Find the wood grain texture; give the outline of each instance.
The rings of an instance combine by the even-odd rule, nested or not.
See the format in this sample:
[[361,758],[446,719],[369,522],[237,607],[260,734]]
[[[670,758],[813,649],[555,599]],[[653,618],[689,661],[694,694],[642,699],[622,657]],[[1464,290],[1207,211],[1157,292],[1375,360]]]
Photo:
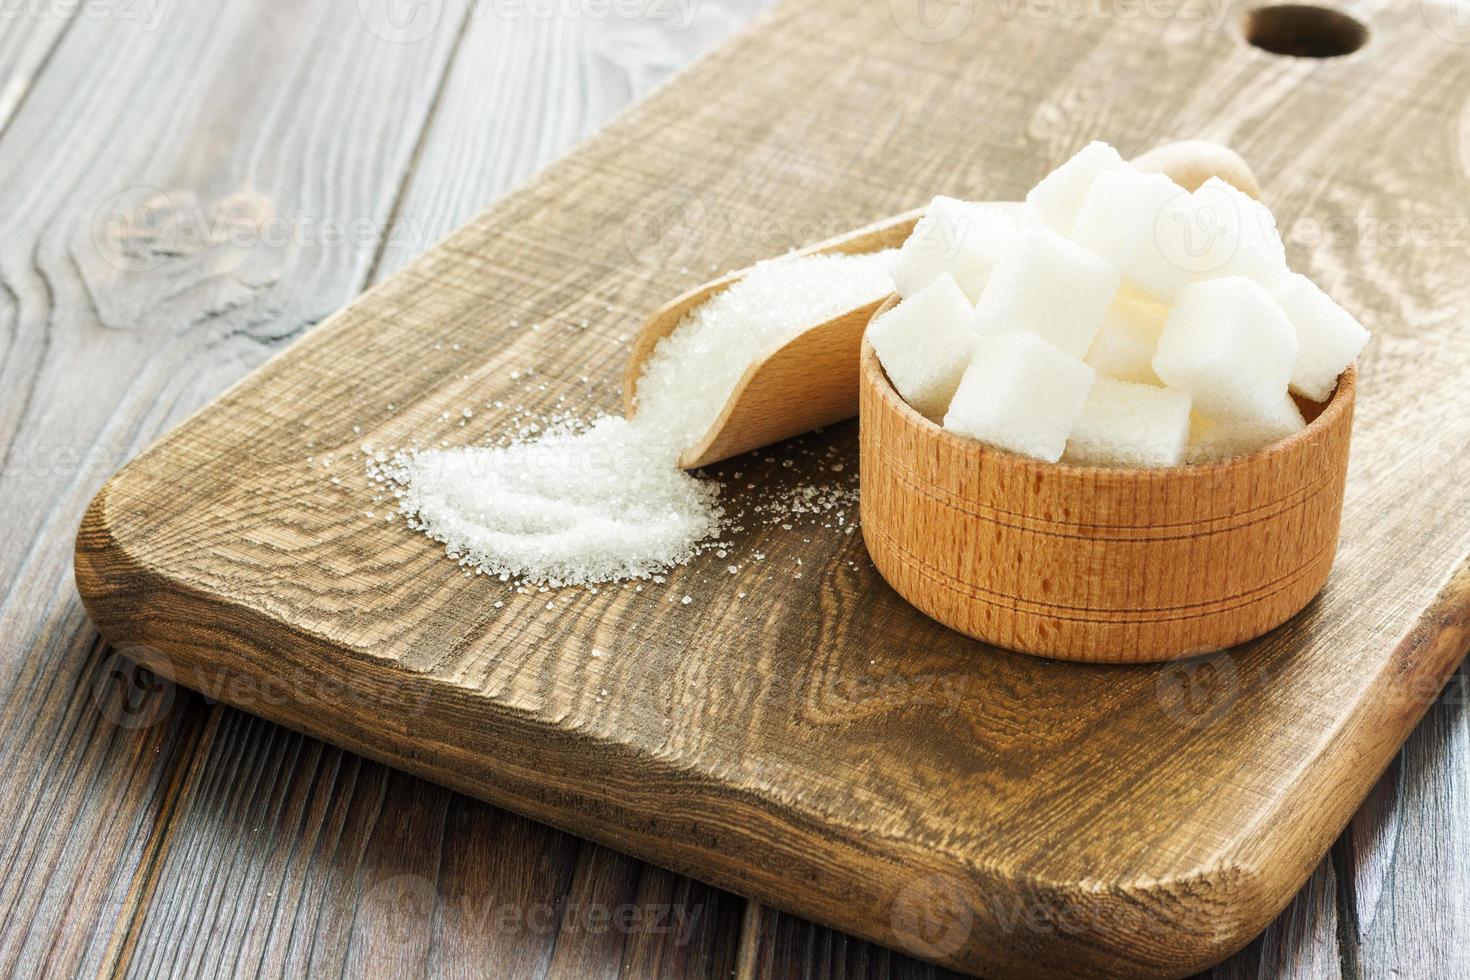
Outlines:
[[73,20],[54,10],[38,16],[14,16],[8,9],[0,30],[0,136],[4,132],[17,110],[30,92],[37,76]]
[[742,961],[745,971],[739,980],[755,978],[818,980],[938,980],[958,976],[949,971],[812,923],[779,913],[752,901],[749,919],[750,952]]
[[[991,448],[941,428],[906,403],[890,382],[871,344],[863,343],[861,358],[862,532],[870,556],[887,583],[917,608],[953,629],[1003,648],[1068,660],[1101,663],[1153,662],[1215,652],[1261,636],[1300,611],[1322,590],[1336,555],[1356,389],[1356,371],[1345,371],[1332,398],[1322,406],[1298,400],[1309,424],[1303,431],[1266,449],[1216,464],[1154,469],[1109,469],[1050,463]],[[898,304],[892,296],[874,316]]]
[[[151,900],[126,941],[127,973],[139,977],[217,975],[245,963],[268,975],[476,975],[493,963],[506,977],[606,975],[717,977],[728,973],[738,934],[740,900],[349,754],[239,712],[227,710],[183,792],[189,808],[172,822],[169,847],[147,885]],[[652,969],[671,955],[688,961]]]
[[730,35],[766,5],[769,0],[705,0],[696,4],[648,4],[643,16],[592,16],[573,4],[567,16],[544,16],[545,6],[452,2],[444,4],[443,20],[461,26],[461,39],[401,193],[372,279],[376,284],[601,128],[616,115]]
[[[0,937],[0,972],[28,975],[98,974],[118,967],[119,944],[149,868],[166,846],[168,822],[207,724],[201,699],[159,684],[99,643],[74,593],[66,538],[107,473],[302,329],[358,292],[362,281],[343,279],[345,248],[235,247],[210,237],[225,216],[294,218],[367,208],[393,185],[412,143],[387,137],[397,116],[423,103],[448,47],[427,45],[371,82],[334,78],[338,65],[286,40],[320,45],[333,36],[336,58],[366,57],[374,42],[350,8],[336,18],[322,3],[269,14],[257,7],[171,9],[154,31],[148,21],[88,13],[58,20],[51,4],[34,20],[5,20],[3,38],[12,93],[0,145],[0,436],[7,450],[0,485],[8,513],[0,554],[0,639],[3,769],[0,773],[0,888],[5,910]],[[173,204],[169,223],[129,254],[109,250],[108,218],[157,193]],[[374,144],[330,183],[312,180],[307,132],[315,132],[318,162],[332,143],[359,138]],[[251,68],[263,55],[273,58],[275,73],[262,79]],[[372,255],[357,252],[359,276]]]
[[[623,219],[658,194],[690,186],[716,219],[704,231],[700,259],[734,266],[774,250],[720,216],[787,215],[791,230],[827,210],[849,226],[939,192],[1008,199],[1069,148],[1075,124],[1048,131],[1038,106],[1084,112],[1129,152],[1179,130],[1228,139],[1256,161],[1285,215],[1361,215],[1363,200],[1449,209],[1447,146],[1431,147],[1416,171],[1378,165],[1397,127],[1446,117],[1443,77],[1459,53],[1397,12],[1371,11],[1378,43],[1356,58],[1310,63],[1272,61],[1202,24],[1054,23],[975,12],[985,27],[952,44],[919,44],[867,5],[793,5],[643,105],[157,446],[98,498],[78,556],[92,611],[109,631],[153,639],[182,676],[319,677],[328,687],[282,703],[237,696],[246,707],[716,882],[732,884],[888,942],[903,941],[910,904],[930,901],[935,874],[959,875],[958,905],[975,923],[949,961],[1012,972],[1059,963],[1176,973],[1214,960],[1258,932],[1301,884],[1418,715],[1463,649],[1462,596],[1448,585],[1470,549],[1470,527],[1422,516],[1464,489],[1445,461],[1466,437],[1454,355],[1433,341],[1448,325],[1404,306],[1430,282],[1438,309],[1453,310],[1460,289],[1440,254],[1325,243],[1296,258],[1381,332],[1368,358],[1338,580],[1292,625],[1214,664],[1239,696],[1208,720],[1174,696],[1192,675],[1149,669],[1108,669],[1107,697],[1097,697],[1097,673],[985,652],[921,621],[882,588],[845,538],[801,540],[754,528],[735,544],[824,571],[767,591],[755,633],[730,611],[723,568],[684,569],[668,585],[703,600],[677,613],[618,590],[573,597],[549,611],[532,596],[491,613],[494,584],[465,580],[428,545],[357,509],[370,489],[348,469],[337,492],[304,465],[308,440],[348,457],[359,440],[488,439],[503,420],[487,413],[450,432],[435,425],[445,407],[506,393],[512,366],[531,364],[544,376],[604,371],[619,326],[688,282],[667,254],[629,246]],[[1050,914],[1084,910],[1080,934],[1016,927],[976,895],[1038,902]],[[963,153],[943,153],[934,134],[955,131],[996,91],[1011,91]],[[1090,800],[1127,798],[1162,820],[1109,820],[1106,811],[1071,817],[1082,785]],[[1167,67],[1147,75],[1152,116],[1122,113],[1137,64]],[[573,329],[534,336],[508,322],[530,312]],[[1408,381],[1438,388],[1432,412],[1400,397]],[[1434,466],[1425,466],[1423,441],[1395,438],[1418,425],[1436,434]],[[592,641],[612,643],[622,654],[588,669]],[[1369,110],[1385,138],[1365,148],[1358,134]],[[876,147],[866,118],[896,120]],[[241,454],[255,460],[252,478],[225,463]],[[879,685],[879,697],[853,693],[857,677]],[[903,742],[901,765],[873,749]],[[851,431],[832,431],[833,445],[851,453]],[[198,512],[232,515],[229,524],[194,521]],[[363,390],[383,401],[346,403]]]
[[[385,768],[349,755],[328,764],[310,739],[282,738],[270,723],[225,723],[234,712],[154,681],[112,657],[77,610],[75,595],[52,575],[71,550],[66,520],[47,522],[47,515],[74,482],[85,496],[116,463],[137,452],[151,435],[291,338],[298,312],[287,304],[277,330],[256,329],[252,342],[214,342],[210,323],[232,317],[227,304],[212,310],[207,302],[187,320],[202,342],[188,346],[185,357],[148,356],[88,355],[105,331],[58,335],[59,315],[14,321],[14,306],[0,302],[6,353],[51,337],[47,371],[67,381],[50,389],[48,413],[33,409],[26,424],[3,432],[9,515],[0,549],[21,563],[5,565],[4,589],[10,596],[0,680],[11,692],[0,749],[5,771],[14,771],[0,815],[8,844],[0,874],[9,910],[0,924],[3,970],[58,975],[122,971],[128,962],[109,959],[107,925],[121,916],[147,916],[150,937],[180,947],[168,932],[189,930],[196,896],[211,903],[215,918],[238,923],[226,934],[243,943],[250,928],[293,919],[274,906],[305,895],[301,923],[322,922],[314,964],[322,973],[339,973],[350,943],[330,938],[352,921],[359,893],[343,886],[330,861],[291,859],[300,882],[272,881],[272,854],[260,838],[294,833],[303,840],[292,856],[335,845],[342,852],[362,851],[372,867],[405,859],[411,842],[373,831],[375,807],[441,809],[440,797],[422,792],[413,778],[388,778]],[[669,52],[693,54],[708,36],[659,28],[666,40],[647,44],[644,25],[612,22],[500,21],[485,17],[470,20],[404,188],[383,187],[397,196],[403,231],[391,234],[372,276],[378,279],[598,125],[627,99],[641,94],[670,68]],[[1382,976],[1402,962],[1404,976],[1439,957],[1441,976],[1456,972],[1447,956],[1466,947],[1469,933],[1461,902],[1464,849],[1462,788],[1470,759],[1465,742],[1464,677],[1436,704],[1334,850],[1339,886],[1356,898],[1363,915],[1335,908],[1344,917],[1335,931],[1331,895],[1307,886],[1282,919],[1323,901],[1312,920],[1339,934],[1345,976]],[[6,172],[4,240],[6,288],[20,284],[34,297],[30,257],[74,219],[84,244],[92,207],[105,193],[71,192],[71,182],[55,188],[56,147],[94,142],[116,150],[133,130],[147,135],[177,110],[177,98],[145,98],[68,118],[49,115],[62,94],[114,76],[119,58],[144,56],[165,82],[208,58],[209,36],[196,19],[169,16],[141,51],[139,34],[124,25],[21,18],[0,23],[0,51],[26,53],[24,84],[39,100],[32,110],[59,132],[51,149],[30,157],[0,139],[0,161]],[[214,834],[215,846],[173,850],[171,829],[180,818],[193,824],[190,839],[206,839],[210,822],[230,823],[229,797],[195,792],[191,766],[237,765],[241,755],[263,768],[280,767],[308,785],[334,766],[357,766],[357,776],[337,775],[340,806],[303,809],[299,825],[264,827],[255,834]],[[837,976],[929,975],[929,969],[871,946],[869,961],[909,966],[859,970],[857,959],[824,952],[842,942],[839,935],[766,908],[761,928],[786,936],[825,935],[821,941],[788,940],[780,958],[747,961],[740,975],[759,976],[774,970]],[[191,860],[232,861],[233,876],[211,876],[207,897],[197,888],[179,893],[190,900],[167,904],[129,877],[160,859],[168,863],[167,877],[189,881]],[[1295,953],[1291,942],[1256,942],[1218,971],[1227,976],[1304,976],[1301,963],[1321,961]],[[217,73],[211,91],[224,106],[278,73],[290,46],[268,45],[247,71]],[[525,832],[473,837],[482,866],[541,861]],[[575,876],[605,882],[642,864],[582,842]],[[258,961],[220,941],[209,955],[248,973],[257,961],[300,976],[301,956],[269,948]],[[595,952],[598,944],[585,934],[559,937],[551,976],[598,975],[591,957],[562,958],[566,948]],[[85,55],[46,61],[41,34],[53,39],[73,27],[91,36]],[[173,263],[130,274],[131,288],[169,295]],[[416,77],[424,73],[413,44],[381,49],[374,62],[380,72],[405,59]],[[17,412],[18,386],[39,361],[9,367],[0,411]],[[110,704],[158,722],[145,730],[121,727],[98,709]],[[109,375],[119,368],[131,376],[140,398],[107,400]],[[1091,127],[1088,109],[1074,104],[1050,125],[1071,126],[1080,141]],[[314,34],[322,51],[355,41],[349,20],[335,36]],[[220,46],[248,51],[258,43],[249,31],[226,35]],[[312,141],[310,129],[299,127],[275,136],[282,146]],[[196,143],[215,127],[182,124],[177,139]],[[228,23],[243,27],[260,4],[241,1]],[[70,722],[58,728],[34,719],[64,705]],[[24,223],[13,220],[17,201],[44,201]],[[349,99],[350,93],[333,87],[312,90],[323,100]],[[115,889],[104,887],[108,861],[121,859]],[[334,298],[359,288],[350,276],[328,289]],[[1463,254],[1463,244],[1450,237],[1439,243],[1450,259]],[[92,178],[109,194],[111,172],[100,166]],[[639,953],[623,974],[636,977],[632,963],[671,963]],[[44,492],[16,498],[16,488],[34,481]],[[143,957],[156,972],[170,969],[165,956]],[[287,931],[270,931],[269,943],[289,948]],[[713,24],[722,14],[708,1],[699,6]],[[65,286],[71,279],[51,260],[52,278]],[[565,835],[550,835],[549,847],[573,846]],[[33,439],[34,425],[45,417],[45,439]],[[405,115],[399,121],[411,139],[416,123]],[[810,238],[839,229],[834,223],[813,229]],[[165,333],[150,334],[151,346],[160,351]],[[487,894],[497,892],[497,881],[478,881]],[[622,965],[615,958],[603,964],[604,976]],[[307,182],[314,168],[302,168],[294,179]],[[100,933],[88,933],[89,918],[103,923]],[[109,413],[117,421],[100,428],[96,419]],[[141,811],[140,832],[126,830]],[[1366,923],[1359,946],[1354,921]],[[91,956],[77,954],[95,936]],[[1268,934],[1303,935],[1274,926]],[[458,942],[442,931],[434,942]],[[360,160],[368,145],[354,143]],[[53,532],[32,533],[44,522]],[[52,830],[43,842],[36,827]],[[0,70],[7,86],[16,76]]]
[[1355,975],[1458,976],[1470,971],[1470,946],[1465,939],[1470,922],[1462,876],[1470,872],[1470,826],[1464,805],[1467,769],[1456,761],[1470,747],[1466,708],[1467,674],[1463,664],[1393,764],[1353,819],[1337,848],[1348,877],[1345,938]]
[[[0,823],[17,831],[6,838],[4,950],[24,952],[21,971],[197,975],[197,967],[338,975],[385,952],[384,964],[400,960],[395,934],[408,937],[408,959],[439,975],[500,960],[570,977],[604,953],[606,971],[631,976],[719,976],[726,971],[739,921],[738,899],[357,758],[167,686],[152,696],[154,680],[99,646],[69,584],[55,594],[71,611],[55,628],[88,653],[76,671],[22,618],[6,642],[9,681],[24,669],[49,680],[21,684],[16,695],[67,703],[69,728],[24,725],[54,706],[13,703],[2,754],[27,792],[9,793]],[[11,444],[6,466],[11,491],[34,479],[53,491],[82,480],[75,512],[116,463],[347,297],[464,219],[449,206],[479,208],[666,72],[613,63],[600,52],[639,24],[472,18],[457,48],[458,15],[416,43],[387,44],[363,29],[353,6],[309,6],[284,22],[264,4],[251,4],[221,22],[202,7],[193,18],[166,18],[141,48],[132,33],[93,23],[86,50],[59,59],[19,132],[31,132],[78,79],[144,58],[160,76],[137,105],[78,115],[56,141],[87,136],[116,151],[134,129],[144,142],[179,106],[157,94],[194,77],[216,45],[239,53],[212,76],[220,107],[176,121],[178,149],[191,160],[172,180],[180,188],[272,180],[283,218],[356,229],[350,242],[306,241],[272,291],[251,337],[239,336],[239,311],[216,299],[229,276],[190,285],[189,269],[228,251],[216,269],[280,256],[284,249],[257,238],[234,249],[219,242],[116,278],[107,295],[187,293],[199,304],[172,308],[197,342],[184,351],[167,350],[170,320],[157,319],[151,359],[93,358],[100,330],[54,345],[46,370],[76,379],[121,368],[139,388],[170,383],[165,416],[148,397],[45,419],[56,451],[37,455],[25,427]],[[64,221],[79,220],[84,247],[94,208],[134,178],[100,167],[86,184],[53,187],[47,143],[34,158],[10,158],[10,201],[42,192]],[[624,908],[693,921],[687,934],[639,919],[630,927],[567,923],[483,935],[479,915],[551,908],[578,895],[594,915]],[[422,97],[416,106],[380,99],[375,113],[354,109],[361,85],[349,76],[332,82],[344,63],[379,61],[383,82]],[[69,566],[70,534],[7,535],[4,549],[29,547],[48,560],[20,567],[19,578]],[[296,95],[289,113],[278,102],[304,78],[290,48],[268,43],[270,22],[333,58],[304,77],[312,98]],[[6,226],[11,275],[24,284],[26,243],[55,227],[56,212]],[[167,703],[146,733],[119,727],[95,706],[94,696],[135,708]],[[327,118],[342,109],[334,125],[271,130],[274,149],[249,145],[263,116]],[[340,176],[332,204],[313,196],[349,149],[366,189]],[[141,432],[123,445],[91,427],[109,411]],[[390,866],[435,890],[359,880]],[[41,340],[57,323],[36,316],[18,327],[26,342]],[[241,144],[194,161],[202,144],[234,132]],[[574,891],[532,869],[548,863],[567,867]],[[452,875],[438,864],[446,847],[476,874]],[[264,86],[238,63],[260,60],[280,87]],[[484,832],[453,834],[454,815],[467,809]],[[552,72],[557,80],[524,89],[527,68]],[[387,141],[371,135],[381,115],[390,116],[397,131]],[[243,790],[263,787],[285,801],[266,807]],[[671,48],[700,41],[697,28],[669,39]],[[437,78],[452,50],[457,68],[441,87]],[[36,833],[48,818],[71,832]],[[385,911],[408,924],[377,928]],[[524,112],[515,128],[500,128],[504,116]],[[120,861],[116,881],[106,876],[108,859]],[[85,929],[93,914],[100,919],[95,941]],[[217,770],[241,778],[221,787]],[[323,263],[351,251],[356,261]],[[13,361],[8,382],[24,378]]]
[[1343,976],[1338,939],[1337,879],[1333,863],[1326,859],[1319,864],[1298,896],[1266,930],[1235,956],[1210,972],[1213,980],[1262,977],[1289,977],[1298,980],[1329,980]]

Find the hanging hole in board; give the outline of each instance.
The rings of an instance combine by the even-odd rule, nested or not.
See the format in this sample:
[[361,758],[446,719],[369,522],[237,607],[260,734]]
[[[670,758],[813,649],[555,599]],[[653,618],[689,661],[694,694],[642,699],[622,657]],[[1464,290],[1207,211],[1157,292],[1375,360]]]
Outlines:
[[1311,5],[1288,4],[1260,7],[1247,12],[1242,23],[1242,34],[1251,45],[1271,53],[1292,57],[1329,58],[1343,56],[1358,50],[1366,43],[1369,33],[1365,25],[1347,14],[1331,8]]

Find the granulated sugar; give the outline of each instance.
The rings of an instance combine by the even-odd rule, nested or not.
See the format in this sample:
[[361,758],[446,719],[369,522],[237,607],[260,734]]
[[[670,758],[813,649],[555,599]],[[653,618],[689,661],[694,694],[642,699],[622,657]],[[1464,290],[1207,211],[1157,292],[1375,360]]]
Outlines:
[[418,452],[401,457],[383,472],[403,487],[400,505],[419,528],[448,545],[450,552],[489,573],[526,578],[536,582],[581,583],[635,577],[688,558],[692,544],[717,532],[719,513],[715,488],[690,477],[671,465],[667,449],[622,417],[604,417],[582,432],[563,426],[532,441],[515,442],[507,446]]
[[694,309],[673,333],[659,342],[648,359],[638,389],[637,424],[666,430],[669,441],[680,449],[689,447],[710,428],[747,366],[795,326],[823,321],[848,309],[883,298],[893,290],[891,272],[898,253],[892,250],[856,255],[831,254],[779,259],[758,264],[748,276]]
[[[895,251],[852,256],[830,255],[785,258],[759,264],[749,275],[703,304],[653,350],[638,389],[638,411],[632,421],[609,415],[585,427],[561,422],[529,436],[524,423],[508,444],[494,447],[405,451],[369,463],[369,474],[392,489],[409,524],[445,544],[447,551],[469,569],[534,584],[557,586],[650,577],[693,556],[703,543],[719,538],[724,517],[715,481],[696,479],[677,468],[678,454],[708,429],[747,365],[795,326],[819,322],[843,310],[875,301],[892,291],[891,272]],[[800,513],[820,514],[850,500],[851,491],[808,489],[790,499]]]

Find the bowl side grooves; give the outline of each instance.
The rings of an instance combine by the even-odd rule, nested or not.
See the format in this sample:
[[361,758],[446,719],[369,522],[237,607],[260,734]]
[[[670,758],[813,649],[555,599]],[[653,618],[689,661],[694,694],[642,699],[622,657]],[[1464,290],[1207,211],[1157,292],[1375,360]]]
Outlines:
[[1043,463],[954,436],[920,416],[895,393],[870,346],[863,345],[861,427],[862,529],[869,550],[883,578],[918,609],[958,631],[1009,649],[1067,659],[1103,662],[1155,661],[1221,649],[1263,634],[1302,610],[1324,585],[1337,548],[1355,389],[1351,370],[1332,400],[1303,433],[1256,453],[1218,464],[1157,470],[1092,468]]

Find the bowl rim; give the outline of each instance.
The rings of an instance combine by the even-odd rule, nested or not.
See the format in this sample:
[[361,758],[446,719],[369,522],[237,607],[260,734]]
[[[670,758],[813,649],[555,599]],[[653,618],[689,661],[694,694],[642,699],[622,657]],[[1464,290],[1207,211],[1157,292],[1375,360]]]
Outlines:
[[922,430],[964,453],[977,457],[992,456],[1045,471],[1113,479],[1158,480],[1199,475],[1218,475],[1232,468],[1251,469],[1268,458],[1286,455],[1321,431],[1337,425],[1356,402],[1357,364],[1352,364],[1339,376],[1336,388],[1317,416],[1300,431],[1252,452],[1221,460],[1164,467],[1113,467],[1045,461],[996,447],[949,431],[916,410],[895,389],[867,336],[868,329],[875,320],[897,304],[900,298],[895,291],[876,309],[863,332],[860,373],[863,378],[871,376],[881,381],[878,390],[888,407]]

